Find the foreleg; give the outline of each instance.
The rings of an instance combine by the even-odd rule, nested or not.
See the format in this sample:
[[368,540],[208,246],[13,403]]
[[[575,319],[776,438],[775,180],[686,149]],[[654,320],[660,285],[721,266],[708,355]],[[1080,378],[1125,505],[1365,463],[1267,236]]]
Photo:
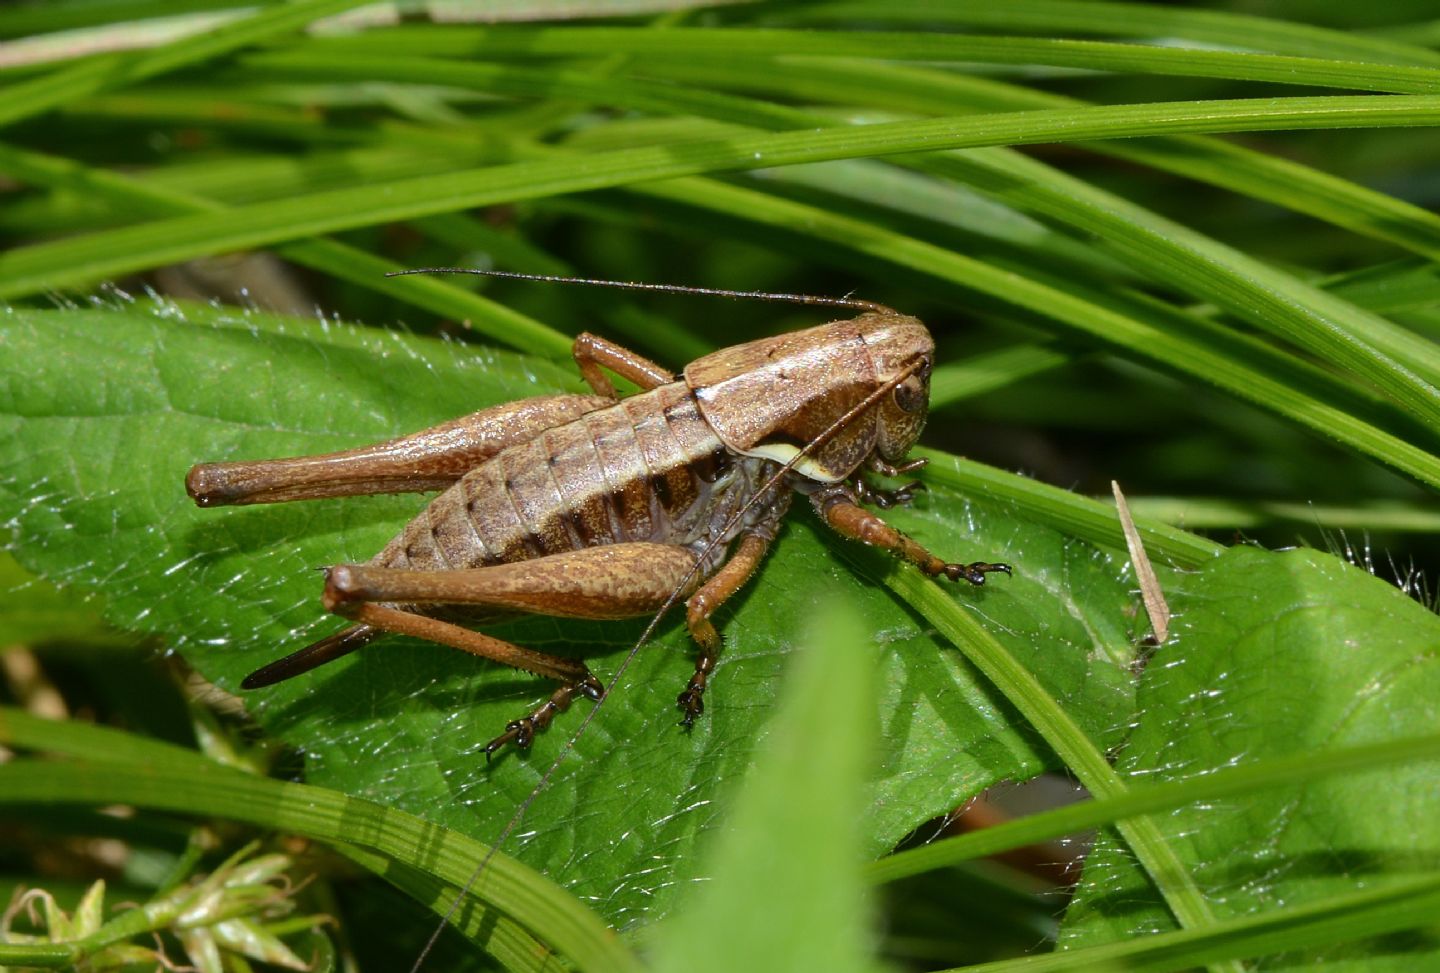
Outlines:
[[[861,473],[857,472],[849,481],[854,491],[856,502],[873,504],[884,510],[896,505],[910,503],[915,493],[925,491],[925,485],[917,480],[893,489],[877,488],[866,481]],[[869,469],[887,478],[897,478],[918,471],[928,463],[927,458],[920,458],[894,465],[883,460],[877,455],[872,455],[866,464]]]
[[951,580],[964,579],[977,586],[985,583],[985,574],[995,572],[1011,574],[1010,565],[1001,563],[975,562],[963,564],[945,562],[880,518],[859,506],[854,495],[843,485],[815,492],[811,498],[816,511],[829,526],[841,535],[888,551],[913,564],[931,577],[943,575]]
[[917,492],[922,492],[926,489],[923,483],[916,481],[905,484],[898,488],[892,489],[877,488],[866,482],[861,476],[857,475],[850,482],[858,502],[872,504],[882,509],[887,509],[893,506],[909,503]]

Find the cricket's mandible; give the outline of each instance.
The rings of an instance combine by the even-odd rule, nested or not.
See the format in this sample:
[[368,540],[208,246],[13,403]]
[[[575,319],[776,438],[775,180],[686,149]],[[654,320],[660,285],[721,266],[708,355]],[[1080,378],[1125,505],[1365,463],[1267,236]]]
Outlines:
[[[945,562],[865,508],[908,501],[918,483],[884,491],[867,483],[866,473],[901,477],[922,467],[924,460],[905,461],[926,419],[934,340],[920,320],[868,302],[802,297],[803,302],[861,309],[859,316],[720,350],[689,363],[678,378],[654,362],[589,333],[576,338],[572,353],[592,394],[550,395],[507,403],[384,443],[321,456],[197,465],[187,474],[186,489],[199,506],[264,503],[379,493],[443,491],[369,563],[333,565],[326,573],[322,604],[353,624],[249,675],[242,686],[265,687],[346,655],[388,632],[419,637],[553,680],[560,685],[542,705],[510,722],[486,748],[487,756],[510,743],[523,748],[579,695],[598,700],[605,689],[582,661],[524,648],[465,627],[521,612],[604,620],[652,614],[685,595],[687,627],[699,648],[694,673],[677,698],[685,726],[697,719],[722,643],[710,616],[750,578],[766,555],[794,493],[806,494],[820,519],[841,535],[890,551],[928,574],[982,585],[988,572],[1010,572],[1007,564]],[[605,369],[641,387],[639,393],[620,399]],[[734,295],[786,300],[789,295]]]

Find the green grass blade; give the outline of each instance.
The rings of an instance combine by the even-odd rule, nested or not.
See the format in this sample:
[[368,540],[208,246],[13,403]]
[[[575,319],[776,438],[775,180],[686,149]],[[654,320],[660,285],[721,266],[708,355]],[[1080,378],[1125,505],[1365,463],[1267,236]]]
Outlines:
[[75,721],[42,718],[17,707],[0,706],[0,740],[8,746],[80,758],[98,764],[112,764],[122,766],[145,766],[151,764],[187,768],[215,765],[196,752],[161,741],[107,727]]
[[[1334,97],[1157,104],[1019,113],[880,124],[818,132],[795,132],[733,139],[717,144],[648,147],[596,154],[579,167],[567,157],[315,194],[302,201],[288,200],[234,208],[224,226],[217,228],[209,215],[179,218],[16,249],[0,256],[0,298],[71,286],[147,267],[360,226],[492,204],[697,174],[939,149],[1184,132],[1440,125],[1440,96]],[[1426,414],[1436,408],[1427,395]]]
[[348,54],[440,54],[477,59],[511,55],[536,56],[621,54],[651,58],[743,57],[864,57],[884,59],[1063,67],[1100,71],[1260,81],[1409,94],[1429,94],[1440,91],[1440,69],[1432,67],[1089,41],[919,33],[796,31],[773,29],[583,27],[549,27],[532,29],[450,30],[439,36],[425,29],[370,33],[318,44]]
[[[967,657],[1039,733],[1081,783],[1097,798],[1122,797],[1128,789],[1106,758],[1057,701],[1026,668],[934,582],[914,570],[891,566],[880,578],[887,587],[928,620]],[[1215,916],[1185,865],[1150,818],[1138,817],[1117,822],[1117,828],[1182,928],[1203,929],[1214,924]]]
[[[1022,156],[1003,150],[975,150],[960,156],[906,161],[927,171],[976,184],[1021,207],[1067,223],[1108,241],[1122,259],[1232,310],[1258,326],[1274,332],[1343,367],[1350,367],[1379,387],[1394,390],[1408,378],[1423,387],[1440,380],[1440,360],[1431,343],[1185,227]],[[415,59],[394,59],[387,65],[344,65],[332,59],[282,55],[256,59],[260,65],[334,74],[379,72],[398,80],[497,86],[508,92],[602,98],[640,109],[698,110],[712,117],[796,127],[825,124],[824,118],[756,102],[632,83],[597,82],[587,76],[508,70]]]
[[[863,256],[869,264],[880,261],[992,296],[1006,303],[1019,306],[1139,357],[1196,377],[1298,423],[1323,436],[1335,439],[1434,486],[1440,486],[1440,457],[1401,436],[1378,427],[1346,408],[1314,397],[1289,374],[1277,374],[1260,363],[1240,359],[1209,336],[1205,340],[1165,327],[1166,319],[1153,313],[1148,320],[1094,303],[1084,297],[912,237],[903,236],[880,226],[731,185],[711,182],[675,180],[663,185],[637,188],[637,192],[682,201],[694,206],[744,213],[748,220],[787,231],[802,226],[806,234],[833,241],[833,245]],[[1423,401],[1423,381],[1415,390]]]
[[872,882],[887,882],[1106,825],[1128,817],[1171,810],[1188,805],[1245,797],[1261,789],[1309,782],[1326,776],[1359,773],[1407,761],[1431,760],[1440,757],[1440,735],[1361,746],[1346,747],[1294,757],[1266,759],[1249,764],[1223,767],[1203,776],[1161,784],[1132,786],[1124,795],[1102,800],[1090,800],[1042,812],[887,856],[872,864],[865,873]]
[[1070,363],[1074,357],[1044,344],[1022,344],[987,352],[937,366],[931,376],[931,411],[937,411]]
[[[1440,217],[1424,208],[1295,161],[1216,139],[1197,136],[1086,143],[1083,149],[1132,161],[1238,192],[1440,259]],[[742,76],[702,61],[653,63],[647,73],[730,89],[759,91],[770,97],[805,98],[841,106],[872,106],[905,113],[946,114],[965,104],[984,111],[1042,110],[1068,106],[1081,107],[1088,102],[1060,94],[939,70],[853,60],[797,63],[776,60],[752,65]]]
[[863,621],[844,603],[834,603],[816,614],[805,642],[786,673],[784,689],[763,750],[739,792],[725,829],[707,853],[714,858],[713,879],[701,886],[677,918],[664,926],[655,950],[654,968],[665,973],[727,973],[734,970],[824,970],[836,973],[867,973],[873,969],[874,918],[858,868],[863,855],[857,825],[867,804],[864,785],[876,744],[874,657]]
[[[118,24],[131,28],[130,21],[141,21],[154,18],[157,9],[151,0],[111,0],[101,3],[78,0],[78,2],[59,2],[40,5],[13,5],[0,11],[0,36],[15,37]],[[258,6],[241,0],[167,0],[165,12],[174,16]],[[272,6],[276,0],[267,0]]]
[[902,5],[873,0],[833,0],[804,6],[782,14],[785,20],[798,23],[863,21],[888,23],[917,22],[1038,33],[1062,32],[1143,38],[1172,37],[1243,49],[1326,58],[1440,66],[1440,54],[1413,43],[1405,43],[1352,32],[1217,9],[1177,7],[1151,3],[1118,3],[1089,0],[1010,0],[998,5],[955,4],[946,0],[912,0]]
[[306,25],[312,21],[362,5],[368,0],[296,0],[288,4],[273,6],[200,35],[183,37],[150,50],[105,56],[76,63],[48,75],[10,85],[0,93],[0,126],[11,124],[95,92],[129,84],[210,59]]
[[1332,897],[1305,905],[1271,910],[1254,917],[1224,922],[1202,931],[1184,931],[1144,936],[1118,943],[964,967],[965,973],[1060,973],[1100,969],[1138,973],[1164,973],[1210,963],[1242,960],[1303,950],[1318,950],[1348,941],[1433,926],[1435,916],[1440,910],[1440,879],[1428,878]]
[[[72,763],[18,760],[0,767],[0,803],[122,803],[200,816],[214,816],[317,838],[357,845],[428,873],[451,893],[457,892],[487,849],[470,839],[404,813],[318,787],[254,777],[216,765],[189,751],[105,728],[42,720],[10,708],[0,708],[0,739],[8,744],[89,757]],[[541,969],[546,952],[504,916],[521,916],[534,934],[589,969],[635,970],[636,961],[597,917],[570,895],[505,855],[496,855],[484,877],[470,893],[469,901],[501,912],[499,920],[466,915],[470,907],[457,911],[468,933],[514,969]]]
[[[385,274],[407,268],[336,241],[321,238],[283,243],[276,248],[279,255],[380,293],[391,294],[439,314],[466,321],[472,329],[511,347],[552,358],[568,358],[572,339],[529,317],[435,277],[415,276],[388,279]],[[32,182],[83,191],[122,207],[146,213],[202,213],[214,218],[228,209],[210,200],[140,182],[123,175],[81,166],[72,162],[0,145],[0,170]]]
[[[1077,536],[1098,545],[1119,549],[1125,547],[1125,540],[1112,502],[1095,500],[1022,476],[933,450],[920,450],[929,461],[925,471],[926,481],[947,485],[965,495],[1024,505],[1028,515],[1069,536]],[[1213,542],[1155,519],[1139,517],[1136,524],[1152,559],[1163,559],[1179,567],[1193,568],[1212,560],[1224,549]]]
[[1318,527],[1327,531],[1347,530],[1440,533],[1440,513],[1431,506],[1394,501],[1383,501],[1347,506],[1275,500],[1242,501],[1213,497],[1169,497],[1149,496],[1128,498],[1132,512],[1160,522],[1181,526],[1188,530],[1253,528],[1280,523]]
[[1326,289],[1346,300],[1383,312],[1418,310],[1440,307],[1440,262],[1420,261],[1409,258],[1338,274],[1324,282]]

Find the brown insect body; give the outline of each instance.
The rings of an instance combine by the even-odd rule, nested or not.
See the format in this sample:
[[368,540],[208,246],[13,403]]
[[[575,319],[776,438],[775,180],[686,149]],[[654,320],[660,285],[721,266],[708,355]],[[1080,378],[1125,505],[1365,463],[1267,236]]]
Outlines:
[[[639,542],[670,544],[693,550],[697,557],[713,542],[707,576],[724,556],[726,544],[749,523],[736,524],[721,532],[736,511],[755,494],[776,463],[732,453],[700,414],[695,398],[683,382],[675,382],[627,398],[507,448],[476,467],[438,497],[373,560],[374,565],[429,571],[478,567],[521,561],[587,548]],[[788,497],[778,491],[774,502],[788,507]]]
[[[679,697],[686,725],[703,711],[702,696],[721,644],[709,617],[759,566],[795,491],[808,494],[822,519],[843,534],[891,550],[931,574],[983,583],[985,572],[1010,570],[1004,564],[946,564],[859,505],[908,500],[909,487],[889,494],[866,486],[859,476],[867,467],[891,476],[918,468],[919,463],[897,465],[917,439],[925,417],[933,341],[919,320],[878,308],[859,317],[724,349],[690,363],[679,382],[655,364],[588,334],[576,339],[575,358],[596,396],[553,396],[511,403],[383,444],[321,457],[195,466],[186,482],[200,506],[438,488],[451,484],[367,565],[340,565],[327,572],[325,606],[357,623],[250,675],[246,688],[269,685],[355,650],[385,630],[418,636],[555,679],[562,685],[537,710],[509,724],[486,752],[512,741],[523,747],[579,694],[598,699],[604,689],[580,661],[527,650],[459,626],[448,619],[480,620],[518,611],[591,618],[616,618],[654,613],[680,593],[688,594],[687,623],[700,648],[695,674]],[[601,364],[643,386],[644,392],[618,400]]]

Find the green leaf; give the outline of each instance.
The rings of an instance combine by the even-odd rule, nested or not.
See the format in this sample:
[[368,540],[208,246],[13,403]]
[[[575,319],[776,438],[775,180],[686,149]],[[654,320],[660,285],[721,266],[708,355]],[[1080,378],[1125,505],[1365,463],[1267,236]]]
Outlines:
[[[1329,555],[1300,550],[1277,554],[1240,547],[1166,587],[1175,616],[1176,637],[1150,660],[1141,685],[1139,720],[1119,763],[1121,771],[1150,781],[1184,780],[1237,762],[1312,754],[1321,761],[1326,749],[1419,736],[1436,726],[1440,671],[1434,649],[1440,642],[1440,620],[1391,586]],[[1312,903],[1361,888],[1379,890],[1433,874],[1440,839],[1431,799],[1440,781],[1440,764],[1432,762],[1377,766],[1371,773],[1322,779],[1183,809],[1156,820],[1194,875],[1220,918],[1250,917],[1282,905]],[[1085,880],[1066,921],[1062,944],[1071,948],[1175,928],[1127,852],[1106,833],[1087,862]],[[1284,967],[1307,968],[1322,955],[1330,964],[1349,960],[1368,970],[1413,969],[1440,951],[1434,934],[1416,933],[1390,942],[1383,951],[1367,940],[1290,956]]]
[[13,645],[65,640],[114,640],[117,636],[103,623],[97,601],[58,588],[27,573],[10,555],[0,552],[0,649]]
[[[218,510],[193,509],[181,484],[191,462],[310,453],[379,439],[515,397],[577,386],[563,368],[535,360],[348,326],[192,309],[13,312],[0,325],[0,514],[18,525],[18,557],[31,570],[104,592],[112,622],[164,635],[208,676],[227,688],[259,665],[341,626],[318,606],[318,566],[366,559],[422,507],[422,498],[397,496]],[[719,618],[727,640],[703,719],[689,735],[680,730],[673,697],[689,676],[692,646],[676,618],[648,645],[507,849],[569,887],[621,926],[669,911],[677,891],[700,873],[693,842],[715,824],[725,784],[747,768],[758,732],[772,711],[794,625],[837,585],[865,619],[878,663],[882,744],[873,802],[860,821],[865,854],[878,856],[914,826],[1002,778],[1026,778],[1054,760],[1011,710],[929,625],[837,562],[805,513],[796,511],[760,576]],[[550,692],[543,682],[432,646],[392,639],[310,675],[245,698],[264,727],[305,750],[310,780],[405,809],[492,841],[580,718],[572,711],[526,755],[507,753],[488,766],[478,751],[502,726]],[[952,558],[1010,560],[1020,570],[979,590],[952,586],[946,593],[962,611],[979,611],[997,639],[1034,665],[1042,684],[1102,748],[1117,742],[1131,704],[1126,611],[1132,604],[1121,558],[1029,519],[1019,491],[972,504],[937,476],[932,491],[894,519],[922,542]],[[604,679],[639,632],[639,622],[600,624],[535,619],[495,629],[523,645],[582,655]]]

